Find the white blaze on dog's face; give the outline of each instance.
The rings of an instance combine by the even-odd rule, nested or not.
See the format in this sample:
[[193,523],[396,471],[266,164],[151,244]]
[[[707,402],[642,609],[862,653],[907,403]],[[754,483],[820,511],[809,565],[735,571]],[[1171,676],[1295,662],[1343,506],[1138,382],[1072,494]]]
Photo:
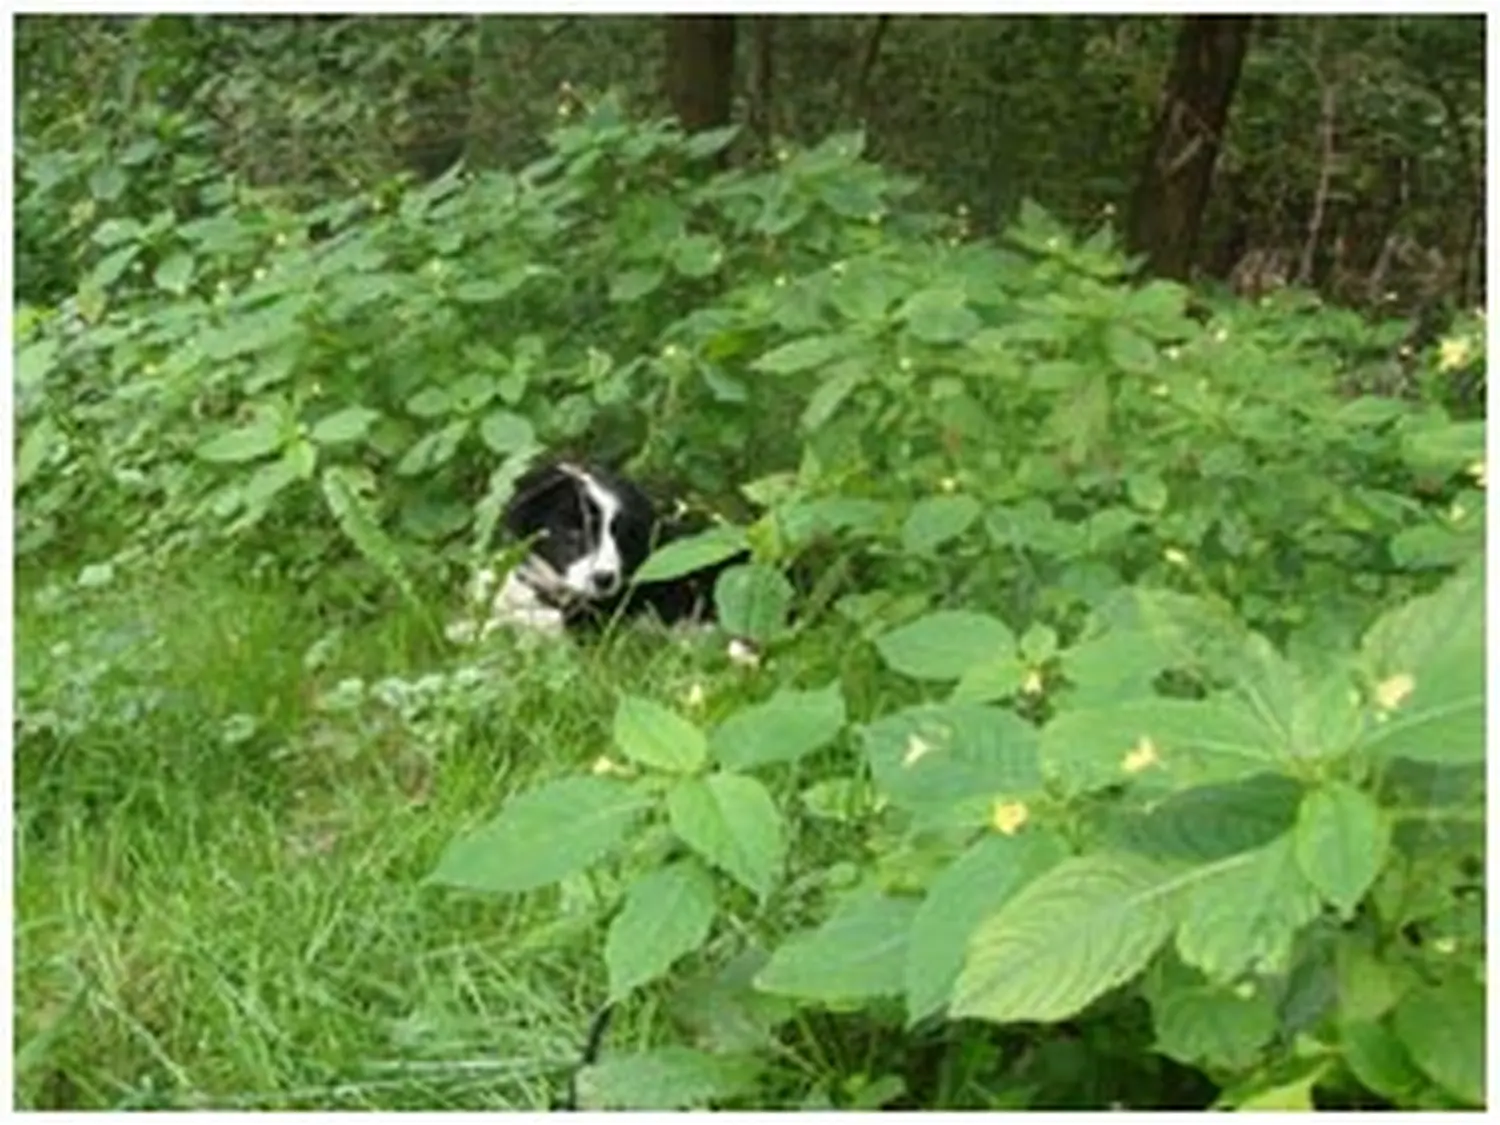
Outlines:
[[564,468],[573,474],[581,487],[581,510],[584,520],[583,542],[588,551],[562,570],[562,582],[567,589],[584,598],[607,597],[619,591],[623,578],[623,561],[620,546],[616,539],[615,526],[622,507],[621,499],[587,472],[569,466]]

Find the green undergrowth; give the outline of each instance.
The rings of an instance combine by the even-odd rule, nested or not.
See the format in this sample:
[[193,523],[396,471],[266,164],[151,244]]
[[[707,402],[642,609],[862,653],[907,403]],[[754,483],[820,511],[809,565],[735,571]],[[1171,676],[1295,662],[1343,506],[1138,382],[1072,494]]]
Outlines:
[[[913,185],[864,159],[857,133],[786,152],[768,166],[715,166],[733,130],[686,136],[670,124],[632,122],[607,98],[562,122],[526,168],[387,183],[305,213],[228,180],[157,210],[155,192],[116,193],[70,261],[72,296],[17,311],[18,1068],[22,1105],[542,1106],[557,1093],[600,1004],[618,1016],[577,1090],[586,1108],[1456,1108],[1484,1104],[1483,757],[1484,323],[1472,315],[1419,347],[1402,321],[1370,321],[1292,290],[1252,304],[1140,277],[1108,226],[1081,236],[1033,205],[993,241],[912,205]],[[713,591],[723,631],[755,643],[757,661],[733,660],[720,633],[676,634],[632,623],[597,641],[447,646],[442,630],[474,565],[513,565],[490,536],[518,473],[544,447],[609,459],[709,516],[709,530],[657,552],[640,577],[657,581],[738,554]]]

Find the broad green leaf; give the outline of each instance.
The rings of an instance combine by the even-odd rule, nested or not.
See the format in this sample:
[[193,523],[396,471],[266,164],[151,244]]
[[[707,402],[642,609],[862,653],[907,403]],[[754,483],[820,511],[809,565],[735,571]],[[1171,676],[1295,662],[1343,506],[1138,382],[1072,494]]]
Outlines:
[[988,824],[994,803],[1002,799],[1012,800],[1038,793],[1042,783],[1038,759],[1036,729],[1007,709],[969,704],[922,705],[889,714],[862,728],[861,739],[877,785],[898,806],[927,817],[945,818],[956,824]]
[[1448,580],[1432,594],[1416,599],[1382,616],[1365,636],[1361,658],[1373,688],[1377,719],[1364,739],[1364,749],[1381,756],[1450,763],[1482,760],[1484,753],[1484,568],[1476,562]]
[[1109,835],[1112,844],[1165,863],[1180,862],[1207,864],[1270,844],[1293,829],[1304,791],[1302,784],[1279,774],[1262,774],[1229,784],[1198,786],[1181,791],[1141,809],[1123,810],[1112,819]]
[[453,410],[454,400],[449,390],[436,386],[423,388],[408,399],[405,405],[407,412],[419,418],[428,419],[444,416]]
[[795,592],[788,579],[776,568],[763,564],[752,563],[733,567],[721,573],[715,585],[714,600],[720,622],[725,630],[736,636],[763,643],[774,638],[784,626]]
[[288,435],[281,419],[271,412],[264,412],[247,425],[221,434],[200,445],[196,452],[200,459],[219,463],[243,463],[256,460],[280,449]]
[[1177,788],[1232,781],[1277,768],[1270,735],[1257,718],[1235,699],[1220,696],[1198,701],[1153,697],[1109,706],[1064,710],[1042,730],[1041,747],[1043,771],[1070,793],[1079,794],[1134,780]]
[[635,268],[623,271],[612,279],[609,295],[610,301],[616,303],[630,303],[645,297],[659,288],[665,279],[665,272],[659,268]]
[[1132,505],[1145,511],[1158,514],[1165,510],[1169,499],[1168,487],[1159,474],[1150,471],[1132,474],[1127,480],[1127,494]]
[[692,160],[704,159],[717,154],[730,146],[742,130],[742,126],[735,124],[692,134],[682,142],[682,150],[685,156]]
[[1106,326],[1104,332],[1104,344],[1111,362],[1122,371],[1131,375],[1149,375],[1156,370],[1158,358],[1156,349],[1151,342],[1126,325],[1115,323]]
[[190,254],[179,251],[168,256],[157,268],[154,275],[154,282],[158,288],[177,296],[181,296],[185,294],[194,274],[195,261]]
[[138,256],[141,249],[140,244],[131,244],[108,254],[98,262],[88,277],[87,284],[102,290],[106,290],[121,277]]
[[868,377],[862,364],[838,364],[827,377],[823,379],[808,400],[800,421],[800,426],[805,432],[812,433],[822,427],[834,414],[847,397]]
[[[1281,1082],[1258,1089],[1248,1095],[1237,1098],[1233,1103],[1233,1108],[1240,1112],[1292,1111],[1307,1112],[1315,1110],[1313,1089],[1322,1079],[1329,1065],[1326,1061],[1320,1060],[1305,1065],[1303,1074],[1289,1081]],[[1222,1097],[1213,1108],[1228,1108],[1228,1104]]]
[[743,529],[729,525],[718,525],[694,536],[672,541],[657,549],[636,573],[635,582],[648,583],[669,580],[707,568],[748,550],[748,544]]
[[461,419],[423,435],[409,448],[397,464],[395,470],[397,476],[415,476],[432,471],[449,463],[457,453],[460,446],[472,429],[472,423],[467,419]]
[[1375,949],[1375,938],[1350,928],[1339,935],[1335,953],[1335,963],[1338,986],[1339,1018],[1344,1022],[1373,1021],[1381,1019],[1401,997],[1403,981],[1395,966]]
[[314,425],[310,435],[313,441],[319,444],[335,444],[356,441],[364,437],[380,416],[378,412],[361,406],[351,406],[325,416]]
[[466,304],[487,304],[504,300],[520,289],[529,280],[546,272],[543,268],[532,264],[514,268],[495,278],[471,280],[458,285],[454,291],[454,300]]
[[1399,1107],[1410,1105],[1412,1100],[1428,1082],[1399,1038],[1383,1024],[1368,1020],[1348,1020],[1341,1022],[1339,1030],[1343,1059],[1356,1079],[1376,1094],[1389,1100]]
[[692,279],[701,279],[714,273],[724,261],[724,250],[719,240],[711,235],[698,234],[683,237],[674,246],[672,252],[672,264],[679,274]]
[[716,911],[713,879],[697,860],[688,858],[644,874],[630,885],[623,908],[611,923],[606,940],[605,955],[611,1002],[620,1000],[636,988],[665,975],[678,959],[700,948],[708,936]]
[[1390,842],[1390,825],[1384,813],[1367,794],[1343,782],[1328,782],[1307,794],[1300,809],[1295,836],[1295,851],[1299,866],[1311,884],[1349,920],[1384,865]]
[[519,893],[552,884],[598,861],[615,849],[646,805],[646,799],[631,785],[602,777],[570,777],[547,783],[511,798],[492,822],[450,843],[427,882],[484,893]]
[[284,457],[257,466],[244,485],[242,496],[246,507],[257,513],[263,510],[277,494],[300,479],[306,479],[297,466],[290,458]]
[[61,432],[50,416],[43,416],[33,423],[19,428],[24,429],[24,435],[16,452],[14,485],[16,489],[23,488],[41,468],[60,446],[66,449],[65,440]]
[[903,549],[912,554],[929,554],[944,544],[964,534],[977,520],[981,512],[981,505],[972,497],[961,495],[942,495],[922,498],[914,504],[903,525],[901,534]]
[[1072,1017],[1098,997],[1138,975],[1170,935],[1173,921],[1163,889],[1164,874],[1153,865],[1139,858],[1102,853],[1063,861],[1026,885],[976,931],[969,945],[967,960],[954,987],[950,1012],[954,1018],[976,1017],[999,1023],[1056,1022]]
[[622,695],[614,717],[613,736],[615,744],[625,756],[643,765],[675,773],[694,773],[707,762],[708,747],[706,737],[696,726],[659,704],[637,696]]
[[915,900],[870,895],[847,903],[818,928],[784,939],[756,979],[757,987],[769,993],[837,1004],[874,997],[899,995],[902,991],[909,933],[919,905]]
[[1177,948],[1182,959],[1215,981],[1232,982],[1248,971],[1277,975],[1289,967],[1294,938],[1302,928],[1318,916],[1321,903],[1316,889],[1302,873],[1295,860],[1292,835],[1286,835],[1263,847],[1235,855],[1194,870],[1180,899],[1181,922],[1177,934]]
[[828,744],[842,729],[846,719],[845,704],[836,680],[823,689],[811,691],[780,690],[765,702],[742,709],[732,714],[717,726],[710,735],[710,745],[716,760],[728,769],[741,770],[774,763],[794,761]]
[[1408,465],[1417,472],[1446,475],[1459,471],[1485,457],[1485,420],[1449,422],[1414,430],[1402,436],[1402,454]]
[[1460,1101],[1481,1108],[1485,1103],[1485,1041],[1486,1019],[1484,989],[1474,981],[1455,976],[1436,986],[1419,986],[1407,992],[1394,1011],[1391,1025],[1398,1039],[1423,1073]]
[[948,699],[952,702],[987,703],[1012,697],[1021,692],[1026,683],[1030,669],[1019,655],[1006,655],[985,663],[972,666],[964,673],[949,695]]
[[885,663],[894,671],[917,679],[941,681],[958,679],[970,668],[1015,654],[1015,637],[1007,625],[992,616],[963,610],[940,610],[903,625],[879,637],[874,643]]
[[721,772],[704,779],[687,779],[677,784],[668,794],[667,807],[672,830],[686,845],[764,899],[769,894],[782,867],[786,852],[786,837],[781,816],[765,787],[753,778]]
[[58,340],[51,338],[44,338],[30,341],[16,350],[14,358],[15,364],[13,375],[17,389],[28,390],[40,383],[54,366],[59,348]]
[[752,1055],[717,1055],[680,1046],[668,1046],[640,1053],[611,1055],[578,1071],[576,1083],[580,1108],[588,1110],[679,1110],[706,1106],[730,1099],[751,1097],[757,1089],[762,1063]]
[[941,345],[962,343],[976,334],[983,326],[982,320],[967,306],[962,291],[946,289],[928,289],[914,295],[905,302],[897,316],[906,322],[908,332],[914,338],[925,343]]
[[769,955],[762,949],[752,945],[727,963],[706,966],[699,974],[674,987],[669,1002],[671,1014],[692,1036],[695,1043],[719,1052],[756,1051],[774,1047],[776,1028],[796,1015],[797,1006],[786,998],[769,995],[754,988],[754,978],[769,961]]
[[780,346],[761,356],[750,365],[753,370],[775,375],[789,375],[822,366],[837,358],[845,357],[853,346],[852,341],[845,337],[836,335],[805,337]]
[[1065,858],[1067,850],[1057,835],[1029,830],[1013,837],[987,833],[934,880],[912,922],[904,972],[909,1026],[943,1010],[963,964],[970,937],[981,922],[993,914],[1019,889]]
[[536,441],[533,427],[527,419],[510,411],[500,409],[490,413],[480,423],[479,434],[483,442],[493,452],[503,456],[532,447]]
[[1150,997],[1157,1051],[1184,1064],[1241,1071],[1253,1066],[1265,1046],[1275,1037],[1279,1026],[1274,994],[1263,984],[1252,984],[1245,989],[1193,979],[1192,974],[1184,971]]

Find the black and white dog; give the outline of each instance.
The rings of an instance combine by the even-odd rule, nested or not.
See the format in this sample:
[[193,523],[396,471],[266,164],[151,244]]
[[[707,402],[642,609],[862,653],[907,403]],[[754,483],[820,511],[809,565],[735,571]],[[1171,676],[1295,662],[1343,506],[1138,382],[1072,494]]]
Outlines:
[[636,484],[600,466],[567,460],[549,460],[528,471],[517,483],[501,521],[509,538],[531,544],[528,552],[497,586],[497,574],[488,568],[477,571],[469,589],[470,617],[448,626],[449,639],[465,644],[505,627],[555,634],[572,627],[607,623],[619,615],[650,611],[666,624],[704,620],[711,613],[713,585],[720,572],[744,559],[740,556],[680,578],[652,584],[632,585],[633,576],[656,547],[693,529],[660,518],[650,498]]

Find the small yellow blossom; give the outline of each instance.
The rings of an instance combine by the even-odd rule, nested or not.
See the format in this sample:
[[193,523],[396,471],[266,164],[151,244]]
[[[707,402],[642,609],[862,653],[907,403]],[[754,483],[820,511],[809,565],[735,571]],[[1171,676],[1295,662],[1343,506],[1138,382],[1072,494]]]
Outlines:
[[1486,465],[1484,459],[1479,459],[1468,466],[1466,471],[1474,480],[1477,486],[1481,489],[1486,489]]
[[1136,746],[1125,755],[1122,761],[1122,769],[1128,774],[1138,774],[1151,767],[1160,763],[1161,759],[1154,742],[1147,736],[1142,735]]
[[1028,669],[1021,686],[1021,692],[1026,695],[1040,695],[1043,690],[1043,679],[1039,671],[1035,669]]
[[1461,368],[1469,362],[1473,354],[1471,340],[1462,336],[1442,339],[1439,348],[1438,370],[1445,372]]
[[1376,687],[1374,695],[1378,709],[1384,712],[1393,711],[1407,699],[1415,688],[1415,679],[1409,673],[1398,673],[1383,681]]
[[1016,801],[1010,802],[996,801],[992,812],[991,823],[996,831],[1007,836],[1014,836],[1029,819],[1029,810],[1023,802]]
[[1168,547],[1163,550],[1163,559],[1170,564],[1179,567],[1186,567],[1189,562],[1188,556],[1181,549],[1174,547]]

